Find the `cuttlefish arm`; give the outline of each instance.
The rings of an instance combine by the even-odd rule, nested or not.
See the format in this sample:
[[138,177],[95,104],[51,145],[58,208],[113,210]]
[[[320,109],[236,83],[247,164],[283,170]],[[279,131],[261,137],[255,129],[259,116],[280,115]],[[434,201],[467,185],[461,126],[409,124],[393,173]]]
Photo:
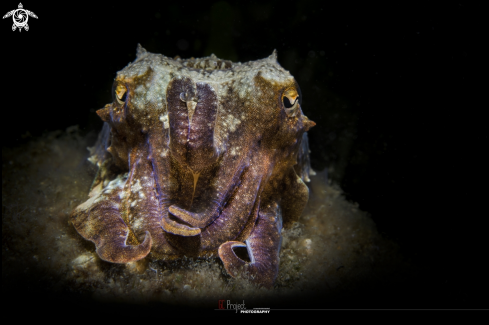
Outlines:
[[171,205],[169,208],[169,212],[176,217],[194,227],[203,228],[212,223],[221,213],[226,203],[235,190],[240,188],[243,178],[247,180],[248,178],[244,176],[249,164],[248,159],[243,159],[233,168],[220,168],[216,177],[215,183],[211,185],[206,193],[204,193],[206,199],[200,200],[208,203],[197,212],[193,212],[183,209],[176,205]]
[[[200,172],[218,161],[220,154],[214,144],[214,135],[218,104],[218,97],[214,89],[209,84],[201,82],[195,83],[192,79],[185,77],[177,77],[171,80],[167,88],[167,99],[169,122],[169,145],[171,156],[178,164],[177,168],[182,171],[186,170],[192,172],[194,192],[198,184]],[[204,207],[200,207],[192,212],[186,210],[176,205],[171,205],[168,211],[174,216],[193,227],[203,228],[211,223],[220,215],[225,203],[238,185],[243,172],[249,163],[245,158],[235,159],[228,153],[222,153],[221,165],[214,178],[216,180],[204,194],[205,198],[200,200],[208,204]],[[189,201],[193,201],[193,197],[188,197]]]
[[171,183],[173,182],[171,174],[170,153],[168,146],[168,141],[166,137],[155,134],[150,134],[148,141],[149,141],[150,153],[149,157],[153,168],[153,172],[159,205],[159,210],[161,214],[161,226],[166,232],[183,236],[195,236],[200,234],[201,230],[198,228],[188,226],[171,219],[168,212],[168,209],[171,204]]
[[[309,190],[300,177],[296,173],[292,166],[285,174],[281,182],[278,182],[277,188],[271,187],[264,191],[264,195],[272,193],[273,199],[266,200],[259,207],[258,218],[257,218],[252,231],[248,238],[244,237],[236,238],[243,241],[229,241],[222,244],[219,248],[219,255],[228,273],[234,277],[241,275],[255,283],[271,288],[278,274],[279,262],[279,256],[281,245],[281,232],[283,223],[290,223],[297,220],[300,216],[308,200]],[[237,256],[233,249],[238,247],[246,247],[250,261],[246,262]]]
[[[282,223],[282,217],[280,208],[277,203],[272,203],[267,205],[266,209],[260,211],[252,232],[250,236],[244,242],[234,241],[229,241],[222,244],[219,248],[218,252],[226,270],[232,277],[237,277],[240,275],[254,283],[261,285],[267,288],[271,288],[278,274],[279,264],[279,255],[282,239],[281,235]],[[251,262],[247,262],[238,257],[233,249],[238,247],[246,247],[250,261]]]
[[[149,143],[130,149],[130,169],[127,176],[119,176],[102,189],[102,184],[92,189],[89,200],[77,207],[72,215],[72,221],[77,231],[85,238],[95,243],[97,254],[105,261],[116,263],[126,263],[144,258],[151,250],[157,255],[176,255],[175,251],[168,243],[161,225],[163,216],[168,214],[167,210],[161,211],[159,204],[158,195],[155,189],[155,175],[152,164],[147,158],[149,154],[148,149]],[[200,234],[200,229],[196,229]]]
[[144,238],[141,244],[129,245],[127,243],[130,233],[129,228],[123,219],[119,211],[121,203],[120,193],[125,183],[125,179],[120,176],[107,185],[109,186],[103,191],[99,188],[92,189],[91,198],[76,208],[71,216],[74,227],[81,236],[95,244],[97,253],[102,260],[114,263],[125,263],[142,259],[149,254],[152,244],[152,239],[149,232],[145,232]]

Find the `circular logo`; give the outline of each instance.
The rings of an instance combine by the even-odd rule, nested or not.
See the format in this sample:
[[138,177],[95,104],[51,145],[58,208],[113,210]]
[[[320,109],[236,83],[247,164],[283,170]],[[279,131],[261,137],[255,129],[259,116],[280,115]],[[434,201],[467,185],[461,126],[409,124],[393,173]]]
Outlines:
[[21,9],[17,9],[14,13],[13,15],[13,19],[14,23],[17,27],[22,27],[26,25],[28,20],[28,16],[25,10]]

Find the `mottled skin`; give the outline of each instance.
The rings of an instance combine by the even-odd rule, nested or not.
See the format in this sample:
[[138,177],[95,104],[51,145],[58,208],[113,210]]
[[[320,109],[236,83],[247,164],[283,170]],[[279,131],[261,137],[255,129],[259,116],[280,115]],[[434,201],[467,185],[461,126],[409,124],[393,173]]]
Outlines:
[[[315,124],[302,114],[299,88],[293,77],[277,63],[275,51],[269,58],[241,64],[221,60],[213,56],[201,59],[177,60],[150,53],[138,46],[137,59],[117,74],[113,89],[114,101],[96,112],[105,123],[97,143],[91,150],[91,161],[100,168],[87,200],[72,212],[72,222],[81,236],[95,243],[97,253],[103,260],[115,263],[126,263],[144,258],[149,254],[152,258],[167,259],[189,256],[209,257],[218,254],[231,277],[241,275],[260,285],[272,287],[278,272],[282,225],[298,219],[308,199],[308,189],[303,180],[308,180],[309,169],[306,131]],[[238,258],[234,247],[247,247],[249,261]]]

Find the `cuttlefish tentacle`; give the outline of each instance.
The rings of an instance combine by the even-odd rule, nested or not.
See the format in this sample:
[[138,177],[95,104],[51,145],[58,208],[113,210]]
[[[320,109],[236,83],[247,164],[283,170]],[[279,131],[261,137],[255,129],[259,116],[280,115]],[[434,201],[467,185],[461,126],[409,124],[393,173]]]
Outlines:
[[161,218],[160,224],[164,231],[177,235],[186,236],[194,236],[198,235],[202,232],[199,228],[191,227],[170,219],[168,208],[171,203],[171,185],[174,181],[172,179],[170,170],[171,168],[168,134],[162,131],[162,135],[150,135],[148,139],[150,152],[149,156],[152,166],[152,172],[156,188],[159,206],[158,212],[159,211]]
[[252,159],[242,174],[240,180],[240,184],[234,190],[228,201],[226,201],[223,209],[218,218],[214,220],[211,224],[207,226],[202,234],[202,245],[204,250],[212,250],[216,249],[223,243],[228,240],[235,240],[239,237],[244,239],[248,238],[251,229],[258,215],[259,203],[263,185],[268,178],[268,170],[270,169],[265,162],[261,161],[258,155],[251,154]]
[[103,192],[93,193],[90,199],[76,208],[71,217],[74,227],[82,237],[95,243],[97,253],[103,260],[114,263],[126,263],[139,260],[147,256],[150,251],[152,244],[152,239],[150,233],[146,230],[142,243],[128,246],[127,242],[130,236],[130,231],[120,214],[121,198],[119,194],[125,182],[124,178],[120,176],[110,183]]
[[[160,208],[155,182],[155,175],[151,161],[147,159],[149,152],[150,144],[150,141],[138,148],[133,149],[131,156],[131,168],[127,184],[127,190],[123,192],[128,196],[123,199],[122,211],[127,211],[126,222],[134,233],[135,237],[140,241],[143,236],[145,231],[148,230],[154,243],[152,249],[152,253],[160,256],[165,255],[175,255],[177,253],[167,241],[165,236],[165,232],[162,228],[161,223],[164,214],[168,215],[167,209],[163,212]],[[195,230],[200,232],[200,228]]]
[[191,212],[181,208],[176,205],[172,205],[168,208],[170,213],[181,220],[195,227],[204,228],[213,222],[220,215],[225,204],[236,189],[239,188],[243,174],[248,164],[247,160],[243,159],[234,171],[232,175],[229,169],[221,168],[218,172],[216,183],[210,186],[211,187],[205,194],[205,199],[200,201],[207,202],[206,206],[199,208],[200,212]]
[[[216,162],[219,156],[214,144],[214,130],[218,104],[216,91],[207,83],[195,83],[189,77],[173,78],[167,88],[167,101],[169,116],[169,145],[171,156],[178,164],[177,169],[190,171],[193,177],[193,188],[192,197],[188,200],[193,202],[200,174],[203,170]],[[209,197],[209,206],[205,217],[190,216],[187,211],[175,205],[169,207],[169,212],[184,222],[196,227],[203,228],[217,217],[221,211],[224,198]],[[238,179],[245,166],[241,167],[234,179]],[[172,226],[180,227],[178,222],[172,220]],[[232,188],[237,184],[231,182],[228,188]],[[172,228],[167,231],[177,234]],[[186,236],[182,232],[177,233]],[[166,231],[169,226],[165,226]]]
[[[271,202],[265,210],[260,210],[258,219],[256,221],[255,226],[251,234],[245,242],[231,241],[226,242],[220,246],[218,252],[226,270],[232,277],[238,277],[239,275],[259,285],[263,285],[264,287],[271,288],[278,274],[279,264],[279,254],[281,246],[281,239],[282,219],[279,205]],[[233,249],[239,247],[246,247],[247,249],[250,262],[246,262],[237,256]]]

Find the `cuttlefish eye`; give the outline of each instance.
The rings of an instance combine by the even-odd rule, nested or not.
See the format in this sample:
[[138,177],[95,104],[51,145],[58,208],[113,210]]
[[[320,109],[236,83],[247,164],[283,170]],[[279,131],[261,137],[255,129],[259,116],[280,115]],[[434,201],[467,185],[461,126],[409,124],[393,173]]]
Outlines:
[[115,98],[119,104],[124,104],[126,100],[127,96],[127,87],[122,84],[118,84],[115,88],[114,92]]
[[282,100],[283,106],[287,115],[291,117],[295,116],[300,110],[301,104],[301,98],[300,89],[297,87],[293,87],[285,89],[282,95]]

